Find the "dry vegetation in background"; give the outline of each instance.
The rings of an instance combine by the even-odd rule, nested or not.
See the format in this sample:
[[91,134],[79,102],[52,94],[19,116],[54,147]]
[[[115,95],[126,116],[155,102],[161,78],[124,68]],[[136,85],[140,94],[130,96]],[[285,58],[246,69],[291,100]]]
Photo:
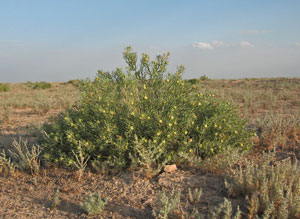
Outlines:
[[68,83],[51,83],[51,87],[46,89],[34,89],[25,83],[8,84],[9,89],[0,91],[0,218],[98,218],[99,214],[104,218],[154,218],[154,214],[158,218],[300,218],[300,180],[298,160],[300,159],[300,78],[249,79],[233,80],[211,80],[203,76],[201,80],[185,81],[196,90],[210,90],[217,96],[233,102],[238,105],[241,116],[249,120],[247,126],[256,129],[255,146],[251,152],[227,151],[202,161],[192,157],[187,158],[185,164],[181,163],[178,170],[173,173],[162,172],[148,178],[141,170],[130,170],[114,173],[103,167],[96,173],[85,168],[85,159],[77,155],[78,169],[73,172],[65,169],[50,166],[40,168],[38,158],[39,148],[36,144],[37,128],[51,117],[71,106],[79,97],[79,90],[72,82]]

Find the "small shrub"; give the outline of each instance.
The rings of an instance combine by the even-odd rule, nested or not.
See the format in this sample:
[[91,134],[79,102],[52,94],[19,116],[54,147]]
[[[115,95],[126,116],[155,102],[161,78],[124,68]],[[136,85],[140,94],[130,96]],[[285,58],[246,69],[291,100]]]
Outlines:
[[188,192],[188,198],[189,202],[195,204],[199,202],[202,195],[202,188],[199,189],[197,188],[191,190],[189,187]]
[[232,172],[233,182],[224,182],[231,196],[246,196],[250,197],[249,210],[249,218],[255,218],[263,216],[268,219],[267,215],[271,216],[271,218],[299,218],[300,214],[300,178],[299,165],[296,159],[293,163],[290,159],[274,162],[275,159],[273,154],[265,154],[260,163],[255,163],[251,160],[248,160],[245,165],[244,169],[240,168],[240,170]]
[[199,79],[202,81],[206,81],[210,80],[206,75],[202,75]]
[[9,85],[2,83],[0,83],[0,92],[6,92],[10,90],[10,89]]
[[52,203],[52,208],[56,208],[61,203],[60,196],[60,192],[58,188],[57,189],[53,198]]
[[200,81],[197,79],[190,79],[186,81],[192,85],[195,85]]
[[47,82],[42,81],[40,82],[32,82],[28,81],[27,83],[26,81],[26,85],[31,88],[34,89],[46,89],[51,88],[51,84]]
[[[235,106],[231,103],[216,98],[214,93],[206,92],[197,92],[182,80],[183,66],[179,68],[175,74],[166,74],[169,54],[159,55],[154,61],[149,61],[149,56],[143,53],[139,65],[137,55],[129,46],[123,54],[127,64],[126,73],[120,68],[111,73],[100,70],[93,81],[87,80],[81,81],[79,86],[82,92],[81,98],[72,108],[67,110],[56,117],[49,123],[44,125],[43,129],[47,134],[40,141],[44,148],[44,159],[68,166],[74,165],[75,160],[72,151],[78,152],[78,141],[82,143],[82,152],[85,157],[90,156],[90,162],[98,161],[108,163],[113,167],[124,168],[133,164],[132,155],[139,164],[158,167],[166,161],[175,162],[180,153],[205,158],[226,150],[231,147],[246,150],[252,146],[251,132],[245,128],[246,121],[240,118]],[[158,161],[148,162],[143,154],[154,153],[150,156],[158,156]],[[143,152],[140,148],[141,144],[146,148]]]
[[7,157],[5,151],[3,150],[0,154],[0,175],[1,173],[6,174],[13,174],[15,171],[15,166],[13,162],[12,162],[10,158]]
[[108,200],[108,198],[102,199],[101,197],[101,193],[99,193],[96,195],[90,194],[86,199],[82,206],[86,214],[90,215],[88,216],[100,214],[104,209],[106,204],[107,204]]
[[32,174],[37,174],[39,171],[40,167],[40,163],[39,156],[41,152],[40,146],[32,145],[30,149],[27,142],[28,141],[23,141],[20,137],[19,142],[14,139],[13,143],[12,144],[12,149],[8,151],[14,159],[15,166],[20,170],[24,171],[30,170]]
[[221,219],[219,218],[226,219],[241,219],[242,216],[239,207],[237,209],[235,214],[233,213],[232,206],[231,202],[225,198],[224,197],[224,202],[214,209],[211,213],[211,214],[210,218],[215,219]]
[[181,191],[177,191],[176,193],[174,188],[170,193],[168,196],[164,191],[160,192],[155,203],[155,207],[154,207],[152,212],[154,217],[161,219],[168,219],[170,214],[179,206],[180,200]]

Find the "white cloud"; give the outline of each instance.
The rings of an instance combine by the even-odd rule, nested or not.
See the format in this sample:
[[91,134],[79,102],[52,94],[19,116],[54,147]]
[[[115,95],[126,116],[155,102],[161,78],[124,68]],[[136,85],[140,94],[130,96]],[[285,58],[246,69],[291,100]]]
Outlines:
[[211,44],[215,47],[221,47],[226,46],[228,45],[221,41],[214,40],[214,42],[213,40]]
[[196,42],[193,44],[193,48],[194,47],[201,49],[206,49],[210,50],[214,49],[212,45],[210,43],[200,42]]
[[241,41],[243,42],[239,42],[241,43],[239,44],[241,47],[248,48],[252,48],[255,46],[249,42],[245,41]]
[[242,41],[238,43],[226,43],[222,41],[219,41],[215,40],[211,42],[195,42],[193,45],[193,47],[205,50],[211,50],[221,48],[230,48],[239,47],[248,48],[252,48],[255,46],[249,42],[245,41]]
[[274,31],[270,30],[243,30],[239,32],[242,34],[254,35],[261,34],[271,33]]
[[296,46],[299,47],[300,47],[300,42],[296,42]]

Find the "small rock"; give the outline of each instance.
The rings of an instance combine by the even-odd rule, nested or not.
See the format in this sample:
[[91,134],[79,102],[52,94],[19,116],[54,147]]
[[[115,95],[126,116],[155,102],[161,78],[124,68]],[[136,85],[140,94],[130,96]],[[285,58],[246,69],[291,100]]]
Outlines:
[[164,168],[164,172],[169,173],[171,173],[177,170],[176,164],[172,164],[174,165],[166,165]]

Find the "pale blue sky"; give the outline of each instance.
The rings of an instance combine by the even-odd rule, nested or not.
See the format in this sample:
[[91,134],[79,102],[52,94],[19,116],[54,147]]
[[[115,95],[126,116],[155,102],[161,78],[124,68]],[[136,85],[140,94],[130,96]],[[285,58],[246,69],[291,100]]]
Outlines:
[[109,70],[124,66],[122,58],[122,52],[126,46],[130,45],[139,52],[146,52],[153,56],[167,51],[171,52],[170,66],[169,70],[173,72],[179,64],[183,64],[186,68],[184,78],[198,78],[204,74],[212,78],[273,77],[300,77],[300,0],[210,0],[204,1],[189,0],[185,1],[169,0],[116,0],[112,1],[88,0],[0,0],[0,81],[5,82],[36,81],[44,80],[49,81],[64,81],[76,78],[94,77],[98,69]]

